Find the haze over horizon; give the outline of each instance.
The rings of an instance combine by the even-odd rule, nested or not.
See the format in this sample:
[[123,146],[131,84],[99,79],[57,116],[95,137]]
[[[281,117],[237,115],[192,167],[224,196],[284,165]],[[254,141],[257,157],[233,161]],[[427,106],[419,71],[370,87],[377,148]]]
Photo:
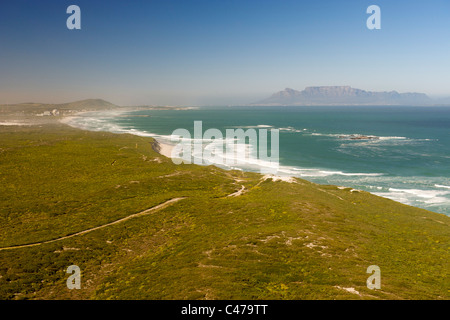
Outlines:
[[[312,86],[349,86],[370,91],[421,92],[433,97],[450,96],[450,41],[449,2],[444,0],[412,1],[365,0],[361,1],[279,1],[233,0],[225,2],[212,0],[172,1],[57,1],[46,0],[37,2],[19,0],[0,3],[0,104],[30,102],[59,103],[92,98],[101,98],[118,105],[158,104],[163,105],[220,105],[253,103],[287,87],[299,90]],[[77,4],[81,9],[81,30],[66,29],[67,6]],[[367,7],[374,4],[381,7],[381,30],[366,29]]]

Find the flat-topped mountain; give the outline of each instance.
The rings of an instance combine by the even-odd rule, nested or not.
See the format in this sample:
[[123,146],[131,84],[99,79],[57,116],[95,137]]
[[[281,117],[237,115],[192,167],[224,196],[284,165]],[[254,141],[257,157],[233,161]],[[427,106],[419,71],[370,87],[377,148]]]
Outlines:
[[435,102],[425,94],[421,93],[398,93],[397,91],[383,92],[379,92],[367,91],[346,86],[318,86],[316,87],[308,87],[301,91],[288,88],[274,94],[268,98],[253,104],[254,105],[429,105]]

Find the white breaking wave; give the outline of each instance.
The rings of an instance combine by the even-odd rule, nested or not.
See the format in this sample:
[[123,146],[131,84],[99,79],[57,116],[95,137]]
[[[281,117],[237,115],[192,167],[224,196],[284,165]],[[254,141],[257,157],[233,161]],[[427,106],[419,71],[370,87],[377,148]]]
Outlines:
[[315,132],[311,133],[305,133],[314,136],[320,136],[340,139],[341,140],[345,140],[359,142],[367,142],[376,143],[392,141],[417,142],[421,142],[438,141],[438,139],[420,138],[411,138],[400,136],[380,136],[365,134],[357,133],[353,134],[327,133],[320,133]]
[[282,128],[278,128],[280,131],[285,132],[303,133],[308,129],[297,129],[292,127],[288,127],[284,128],[284,127]]
[[280,166],[279,170],[278,170],[280,174],[282,174],[297,177],[318,177],[341,176],[347,176],[349,177],[354,176],[358,176],[375,177],[385,175],[381,173],[351,173],[339,171],[332,171],[324,169],[314,168],[302,168],[287,166]]
[[271,128],[272,129],[276,129],[282,132],[286,132],[303,133],[309,129],[303,128],[305,129],[299,129],[292,127],[282,127],[278,128],[274,126],[270,125],[269,125],[259,124],[261,125],[245,126],[234,126],[229,128],[244,129],[262,129],[267,128],[267,129]]
[[271,125],[256,125],[252,126],[234,126],[231,128],[244,129],[248,129],[265,128],[275,128]]
[[410,140],[406,137],[396,136],[378,136],[377,138],[381,140]]
[[445,188],[450,189],[450,186],[441,185],[437,184],[435,184],[435,187],[441,188]]
[[412,189],[407,189],[389,188],[387,192],[375,192],[374,194],[392,199],[393,200],[410,205],[415,205],[418,203],[422,203],[428,205],[437,205],[448,204],[450,203],[450,199],[448,196],[450,195],[450,191],[434,190]]
[[333,134],[335,133],[331,134],[318,133],[314,132],[315,133],[310,133],[310,135],[315,136],[320,136],[336,138],[347,140],[374,140],[372,141],[381,140],[410,140],[409,138],[400,136],[379,136],[363,134]]
[[440,195],[445,195],[450,194],[450,191],[444,191],[430,190],[410,189],[405,189],[389,188],[389,191],[396,192],[400,192],[414,195],[418,197],[423,198],[430,199]]
[[77,128],[92,131],[103,131],[115,133],[127,133],[147,137],[151,137],[163,139],[165,143],[170,143],[170,136],[166,135],[160,135],[152,133],[145,131],[138,130],[134,128],[127,129],[111,121],[117,117],[125,114],[132,111],[104,111],[102,112],[89,112],[83,113],[78,116],[68,117],[61,120],[61,122]]

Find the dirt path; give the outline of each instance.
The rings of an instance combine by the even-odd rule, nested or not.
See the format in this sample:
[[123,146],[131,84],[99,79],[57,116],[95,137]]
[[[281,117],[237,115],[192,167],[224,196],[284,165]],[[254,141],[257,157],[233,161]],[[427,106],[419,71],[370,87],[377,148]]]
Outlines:
[[20,248],[24,248],[38,246],[44,244],[55,242],[71,238],[76,236],[81,235],[97,230],[129,220],[138,217],[144,216],[161,209],[166,207],[173,203],[174,203],[186,198],[181,197],[179,198],[174,198],[167,201],[163,203],[143,211],[109,223],[99,226],[82,231],[66,236],[51,240],[23,245],[19,245],[1,248],[0,247],[0,251]]
[[233,193],[226,196],[227,197],[234,197],[239,196],[243,194],[245,190],[245,186],[243,185],[242,185],[240,190],[237,191]]

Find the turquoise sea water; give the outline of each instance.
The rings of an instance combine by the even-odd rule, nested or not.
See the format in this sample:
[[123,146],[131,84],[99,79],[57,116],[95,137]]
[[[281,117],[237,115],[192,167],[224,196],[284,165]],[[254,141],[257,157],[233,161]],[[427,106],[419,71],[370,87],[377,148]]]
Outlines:
[[[363,190],[407,204],[450,215],[450,107],[377,107],[362,106],[340,107],[204,107],[192,110],[160,110],[119,113],[110,112],[90,113],[70,120],[69,124],[91,130],[102,130],[116,132],[126,132],[147,136],[154,136],[167,142],[174,129],[185,128],[193,134],[194,121],[203,121],[203,129],[216,128],[222,131],[225,137],[225,130],[235,128],[254,128],[279,129],[280,159],[279,175],[296,176],[318,183],[341,185]],[[257,171],[258,167],[242,165],[240,169]],[[369,136],[373,139],[353,139],[359,136]]]

